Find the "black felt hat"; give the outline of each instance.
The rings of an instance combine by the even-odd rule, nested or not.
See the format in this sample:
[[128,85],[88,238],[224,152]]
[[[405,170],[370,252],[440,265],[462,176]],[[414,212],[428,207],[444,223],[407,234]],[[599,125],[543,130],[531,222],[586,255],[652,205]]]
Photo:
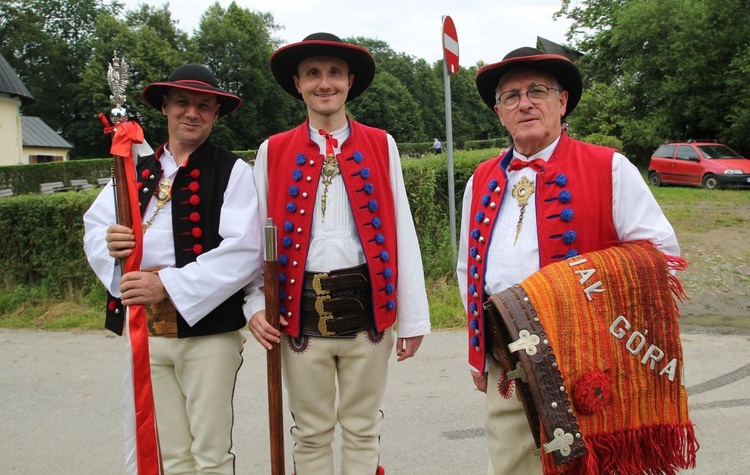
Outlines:
[[225,116],[239,107],[243,101],[237,96],[219,88],[218,81],[207,67],[197,64],[185,64],[175,69],[167,81],[152,83],[146,86],[142,93],[143,99],[151,106],[161,111],[163,99],[170,88],[179,88],[198,92],[215,94],[220,105],[219,116]]
[[475,80],[478,91],[483,101],[493,110],[496,102],[495,91],[502,76],[520,67],[531,67],[543,70],[554,76],[569,95],[565,115],[571,114],[581,98],[583,85],[580,73],[576,66],[564,56],[553,54],[548,54],[538,49],[529,47],[522,47],[508,53],[501,62],[487,65],[483,67],[477,72]]
[[320,32],[309,35],[300,42],[291,44],[280,48],[273,53],[270,60],[270,68],[278,84],[287,92],[296,98],[302,100],[302,96],[296,89],[293,78],[298,74],[298,65],[304,59],[317,56],[328,56],[340,58],[347,62],[349,69],[349,73],[354,75],[354,80],[347,97],[347,102],[357,97],[367,89],[373,80],[376,68],[374,58],[365,48],[343,42],[339,37],[329,33]]

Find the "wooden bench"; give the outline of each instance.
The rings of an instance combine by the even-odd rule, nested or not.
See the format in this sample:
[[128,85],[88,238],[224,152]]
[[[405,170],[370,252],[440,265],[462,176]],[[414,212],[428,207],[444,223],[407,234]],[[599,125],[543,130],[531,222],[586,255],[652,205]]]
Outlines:
[[104,186],[108,184],[110,182],[111,178],[109,177],[103,177],[101,178],[96,178],[97,186]]
[[51,194],[60,191],[65,191],[71,188],[66,188],[61,180],[57,182],[41,183],[40,186],[40,192],[43,194]]
[[9,188],[7,189],[0,189],[0,198],[3,198],[13,196],[13,190]]
[[88,190],[93,188],[93,185],[89,183],[86,179],[73,179],[71,180],[70,181],[70,185],[73,190]]

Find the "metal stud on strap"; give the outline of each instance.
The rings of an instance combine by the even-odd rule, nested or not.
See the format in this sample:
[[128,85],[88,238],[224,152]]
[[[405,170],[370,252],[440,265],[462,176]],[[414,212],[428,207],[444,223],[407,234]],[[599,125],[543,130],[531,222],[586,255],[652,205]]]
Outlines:
[[527,330],[521,330],[519,333],[519,339],[507,345],[511,353],[522,350],[525,350],[528,355],[534,355],[537,353],[537,349],[536,345],[540,344],[540,339],[538,335],[534,334],[533,335]]
[[555,438],[551,441],[543,445],[544,453],[550,453],[556,450],[559,450],[561,455],[566,456],[571,453],[571,446],[574,441],[574,437],[571,433],[567,433],[561,428],[556,428],[553,433]]

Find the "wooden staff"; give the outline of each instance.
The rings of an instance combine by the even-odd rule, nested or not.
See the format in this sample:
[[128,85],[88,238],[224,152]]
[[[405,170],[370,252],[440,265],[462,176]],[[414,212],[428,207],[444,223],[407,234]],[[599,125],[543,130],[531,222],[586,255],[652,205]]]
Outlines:
[[[267,351],[267,375],[269,418],[269,427],[272,475],[284,475],[285,471],[284,454],[283,413],[281,370],[281,350],[280,345],[272,345],[272,349]],[[266,320],[278,331],[280,326],[278,291],[277,244],[277,230],[272,218],[268,218],[264,230],[264,256]]]
[[[110,99],[114,107],[107,118],[104,114],[98,114],[105,127],[105,132],[115,132],[117,126],[128,121],[128,114],[123,105],[126,101],[125,93],[128,80],[129,67],[123,58],[118,58],[115,51],[112,62],[108,65],[107,80],[111,92]],[[117,223],[132,229],[132,218],[127,183],[124,157],[113,154],[112,176],[115,195],[116,219]],[[124,269],[125,260],[123,258],[121,263]]]
[[[117,223],[132,229],[132,217],[130,209],[130,202],[127,187],[124,157],[113,155],[112,175],[115,194],[116,218]],[[121,258],[123,269],[125,264],[125,258]]]

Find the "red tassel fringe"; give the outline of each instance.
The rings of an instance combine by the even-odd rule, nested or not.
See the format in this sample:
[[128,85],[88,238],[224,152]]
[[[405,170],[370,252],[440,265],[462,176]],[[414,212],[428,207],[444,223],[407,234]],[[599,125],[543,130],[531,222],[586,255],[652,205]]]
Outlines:
[[586,437],[587,454],[577,461],[571,462],[570,466],[556,466],[550,456],[546,458],[552,464],[545,464],[545,475],[563,474],[568,475],[595,475],[614,474],[623,475],[634,474],[657,475],[676,475],[679,470],[696,468],[696,453],[699,447],[694,431],[694,426],[667,426],[651,427],[611,434]]

